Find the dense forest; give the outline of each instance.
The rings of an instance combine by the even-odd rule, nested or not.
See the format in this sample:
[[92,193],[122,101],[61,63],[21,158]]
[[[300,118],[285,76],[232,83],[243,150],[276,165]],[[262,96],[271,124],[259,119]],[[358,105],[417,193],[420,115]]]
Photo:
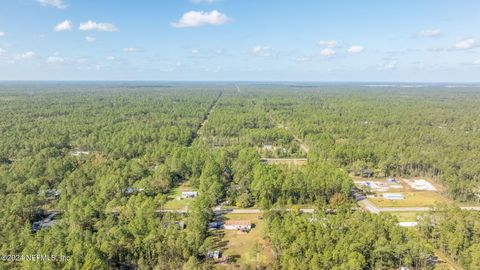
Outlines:
[[[342,86],[327,86],[320,90],[314,86],[292,87],[284,91],[277,91],[274,97],[266,90],[258,94],[261,105],[276,121],[289,127],[318,153],[326,159],[333,160],[350,172],[358,173],[362,169],[370,169],[378,176],[428,176],[438,179],[446,186],[448,194],[453,198],[463,201],[480,201],[480,161],[477,153],[480,149],[480,124],[477,119],[480,114],[478,103],[480,92],[475,88],[448,88],[432,85],[421,88],[388,88],[352,86],[347,84]],[[296,95],[290,93],[298,88]]]
[[[0,255],[45,254],[69,257],[65,260],[46,260],[36,261],[13,258],[0,260],[0,269],[210,269],[217,266],[205,255],[216,245],[207,225],[215,218],[214,209],[220,205],[265,210],[266,229],[264,237],[275,254],[271,264],[261,266],[268,269],[390,269],[408,265],[414,269],[431,269],[434,250],[442,250],[467,269],[477,269],[480,257],[478,212],[447,210],[436,211],[424,216],[418,234],[399,226],[395,217],[351,210],[355,208],[350,175],[367,168],[379,176],[428,175],[445,184],[449,195],[459,201],[478,201],[480,167],[478,152],[480,146],[478,121],[480,91],[469,89],[445,89],[433,86],[423,89],[373,89],[361,86],[240,84],[242,91],[228,84],[132,83],[3,83],[0,87],[0,201]],[[172,193],[184,184],[199,192],[186,212],[176,213],[164,210]],[[300,166],[281,166],[264,163],[263,158],[308,157],[308,164]],[[295,211],[302,204],[316,209],[315,214],[307,215]],[[36,223],[54,218],[53,225],[38,230]],[[300,139],[310,147],[308,153],[300,146]]]
[[368,214],[364,212],[352,212],[344,210],[338,211],[335,215],[320,213],[311,217],[292,213],[280,213],[276,212],[270,213],[267,217],[269,224],[267,236],[271,241],[274,250],[278,257],[275,268],[288,269],[397,269],[406,265],[421,269],[430,268],[429,259],[432,253],[426,246],[418,242],[413,234],[396,226],[396,219],[389,216],[385,217]]
[[475,211],[462,211],[458,208],[445,206],[440,206],[429,213],[424,214],[421,219],[420,233],[433,244],[433,246],[446,253],[460,263],[466,269],[480,269],[480,213]]

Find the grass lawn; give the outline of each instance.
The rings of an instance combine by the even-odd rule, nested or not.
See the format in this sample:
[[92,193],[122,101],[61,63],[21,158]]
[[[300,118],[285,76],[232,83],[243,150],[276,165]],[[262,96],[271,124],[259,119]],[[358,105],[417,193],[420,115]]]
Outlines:
[[389,213],[398,218],[399,222],[413,222],[417,221],[416,219],[418,214],[420,213],[416,212],[389,212]]
[[[225,243],[225,245],[222,257],[226,258],[229,257],[233,257],[233,262],[228,266],[243,266],[247,265],[254,266],[270,262],[273,257],[270,249],[263,238],[263,234],[265,227],[265,222],[261,218],[260,220],[261,214],[225,214],[225,220],[250,220],[254,226],[248,233],[244,233],[234,230],[221,230],[225,234],[221,240]],[[218,268],[225,268],[225,265],[219,265]]]
[[444,197],[437,192],[427,191],[418,191],[416,192],[403,192],[405,199],[401,200],[390,200],[378,197],[379,198],[374,198],[368,199],[378,207],[427,207],[435,205],[437,203],[448,203],[451,201]]
[[164,209],[172,210],[176,210],[187,209],[190,204],[195,198],[180,199],[176,199],[181,197],[182,192],[187,191],[196,191],[196,189],[189,186],[188,183],[183,183],[183,184],[171,190],[171,191],[168,195],[168,200],[166,204],[164,205]]

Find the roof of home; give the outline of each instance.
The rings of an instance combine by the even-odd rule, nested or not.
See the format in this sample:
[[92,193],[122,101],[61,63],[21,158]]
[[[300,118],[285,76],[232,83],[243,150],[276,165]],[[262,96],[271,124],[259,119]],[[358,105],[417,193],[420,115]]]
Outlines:
[[249,220],[229,220],[225,222],[225,225],[251,225],[251,221]]

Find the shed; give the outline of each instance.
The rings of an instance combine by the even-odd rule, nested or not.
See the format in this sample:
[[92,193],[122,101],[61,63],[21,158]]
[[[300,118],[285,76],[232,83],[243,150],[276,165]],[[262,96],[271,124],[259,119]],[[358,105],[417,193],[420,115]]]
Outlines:
[[418,222],[399,222],[399,224],[398,222],[399,226],[404,227],[414,227],[418,225]]
[[221,256],[221,252],[219,250],[216,250],[212,251],[208,251],[207,254],[207,258],[211,258],[216,260],[220,258]]
[[193,198],[198,196],[198,192],[194,191],[184,191],[186,192],[182,192],[182,198]]
[[269,150],[269,151],[274,149],[273,145],[269,144],[264,144],[263,147],[263,149],[268,150]]
[[208,226],[209,229],[217,229],[221,228],[222,224],[221,222],[217,221],[212,221],[214,222],[210,222]]
[[405,196],[403,194],[397,193],[384,193],[382,194],[383,198],[390,200],[401,200],[405,199]]

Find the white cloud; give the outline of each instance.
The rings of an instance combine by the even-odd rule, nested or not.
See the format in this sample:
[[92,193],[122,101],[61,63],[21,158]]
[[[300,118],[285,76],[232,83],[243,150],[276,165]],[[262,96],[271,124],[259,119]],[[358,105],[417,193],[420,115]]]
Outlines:
[[0,37],[4,37],[6,35],[5,32],[0,32]]
[[307,62],[311,60],[311,57],[303,56],[299,57],[296,57],[294,60],[297,62]]
[[68,20],[65,20],[61,22],[54,27],[54,31],[58,32],[63,31],[71,31],[72,29],[72,22]]
[[348,53],[352,54],[356,54],[360,53],[364,51],[364,47],[362,46],[356,45],[351,46],[348,50]]
[[91,43],[96,42],[96,38],[90,36],[86,36],[85,39],[87,42]]
[[68,7],[67,6],[64,2],[63,0],[36,0],[43,6],[50,6],[63,9],[64,8]]
[[197,49],[192,49],[191,52],[193,54],[198,54],[200,51]]
[[270,47],[266,46],[262,46],[261,45],[257,46],[252,49],[252,53],[257,56],[264,57],[268,57],[272,56],[271,50]]
[[336,40],[323,40],[319,42],[320,45],[325,47],[328,48],[337,48],[339,44],[338,43]]
[[391,62],[387,62],[377,68],[380,70],[391,70],[396,69],[397,62],[395,61],[389,61]]
[[4,54],[5,53],[7,53],[5,52],[7,51],[2,48],[0,48],[0,56]]
[[139,50],[137,48],[131,47],[127,47],[129,48],[124,48],[123,51],[126,52],[136,52]]
[[171,25],[177,28],[198,27],[206,25],[221,25],[231,20],[227,15],[221,13],[216,10],[210,12],[196,11],[191,11],[184,13],[180,19],[176,22],[172,22]]
[[333,56],[337,53],[332,49],[330,48],[326,48],[322,50],[321,49],[320,55],[328,57]]
[[437,37],[441,35],[442,35],[442,33],[440,29],[426,29],[428,30],[424,30],[417,33],[417,36],[422,37]]
[[113,56],[110,56],[106,57],[106,60],[111,61],[115,61],[116,59],[117,58]]
[[469,38],[460,41],[454,44],[454,48],[459,49],[471,49],[478,46],[480,44],[477,44],[475,40],[473,38]]
[[62,63],[64,62],[64,58],[56,56],[51,56],[47,58],[46,62],[50,64]]
[[115,25],[111,23],[99,23],[89,20],[90,21],[80,23],[79,30],[84,31],[95,30],[101,32],[112,32],[117,31],[117,29]]
[[35,52],[29,51],[24,53],[18,54],[15,55],[13,60],[15,61],[20,60],[29,60],[33,58],[35,54],[33,53]]
[[478,65],[480,65],[480,59],[479,59],[475,61],[474,60],[473,64]]

